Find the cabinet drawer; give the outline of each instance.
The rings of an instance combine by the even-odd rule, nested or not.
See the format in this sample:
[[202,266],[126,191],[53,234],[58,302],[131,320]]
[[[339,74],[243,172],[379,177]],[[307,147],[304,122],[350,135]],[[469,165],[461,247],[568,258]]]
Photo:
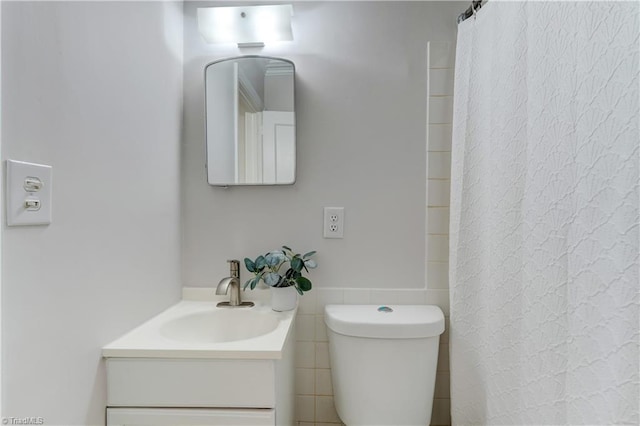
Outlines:
[[275,379],[274,362],[270,360],[186,359],[136,358],[109,358],[107,362],[108,406],[113,407],[201,407],[240,408],[275,408]]
[[207,409],[153,408],[107,408],[107,426],[169,426],[182,425],[187,426],[191,425],[222,426],[275,426],[275,414],[273,409]]

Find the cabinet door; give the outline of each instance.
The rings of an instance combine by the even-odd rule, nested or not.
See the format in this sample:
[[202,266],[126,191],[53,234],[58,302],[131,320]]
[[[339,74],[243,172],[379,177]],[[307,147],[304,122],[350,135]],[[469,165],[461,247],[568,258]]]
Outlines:
[[275,415],[273,409],[212,409],[170,408],[107,408],[107,426],[189,426],[193,425],[220,426],[275,426]]
[[295,121],[293,112],[271,111],[263,111],[263,117],[262,166],[262,170],[263,178],[262,183],[267,184],[293,184],[295,181],[295,164],[296,160],[295,143]]

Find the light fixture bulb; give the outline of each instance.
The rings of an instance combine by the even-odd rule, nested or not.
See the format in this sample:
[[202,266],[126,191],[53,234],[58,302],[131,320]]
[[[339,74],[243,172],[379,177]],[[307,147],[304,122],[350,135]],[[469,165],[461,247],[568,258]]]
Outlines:
[[221,7],[197,8],[198,26],[201,36],[209,43],[226,43],[251,44],[278,41],[288,41],[293,40],[291,25],[291,17],[293,13],[293,5],[263,5],[259,6]]

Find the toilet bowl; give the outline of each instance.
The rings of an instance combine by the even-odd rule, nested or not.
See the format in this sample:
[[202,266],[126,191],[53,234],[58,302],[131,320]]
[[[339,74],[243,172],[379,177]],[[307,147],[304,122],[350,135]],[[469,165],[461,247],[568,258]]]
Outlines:
[[431,417],[440,334],[444,332],[444,315],[439,307],[428,305],[395,305],[391,306],[365,305],[326,305],[325,310],[325,322],[328,328],[330,360],[336,410],[341,420],[348,426],[394,425],[399,426],[428,425]]

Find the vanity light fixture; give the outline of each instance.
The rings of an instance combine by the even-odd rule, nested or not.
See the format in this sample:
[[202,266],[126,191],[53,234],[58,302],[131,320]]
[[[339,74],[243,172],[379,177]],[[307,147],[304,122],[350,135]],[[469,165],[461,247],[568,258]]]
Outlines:
[[293,5],[260,5],[259,6],[217,7],[197,8],[197,15],[199,32],[207,43],[237,43],[239,47],[263,47],[265,42],[282,41],[289,41],[293,40],[291,25],[291,17],[293,13]]

